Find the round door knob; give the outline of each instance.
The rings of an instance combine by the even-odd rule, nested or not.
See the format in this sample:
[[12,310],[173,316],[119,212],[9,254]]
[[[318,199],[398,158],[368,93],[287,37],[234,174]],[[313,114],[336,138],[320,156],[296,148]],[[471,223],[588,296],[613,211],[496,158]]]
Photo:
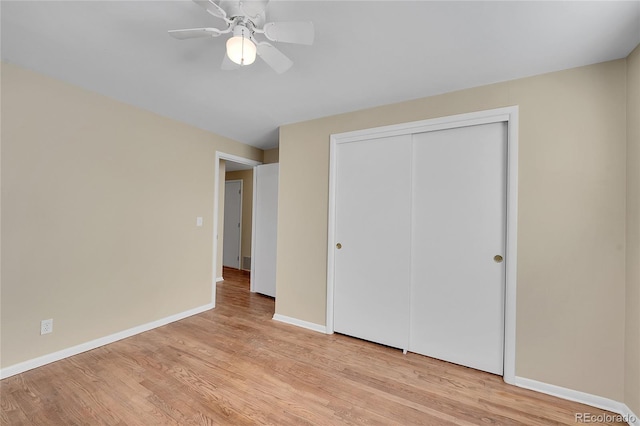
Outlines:
[[342,248],[342,244],[341,243],[337,243],[336,246],[337,249],[341,249]]
[[495,255],[497,256],[493,256],[495,257],[493,258],[496,263],[502,263],[503,259],[503,256],[499,255]]

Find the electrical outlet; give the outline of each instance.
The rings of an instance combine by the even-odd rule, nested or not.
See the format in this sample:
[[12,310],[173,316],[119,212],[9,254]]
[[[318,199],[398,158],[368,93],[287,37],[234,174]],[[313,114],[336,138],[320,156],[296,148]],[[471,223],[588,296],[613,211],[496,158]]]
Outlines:
[[53,329],[53,319],[48,319],[46,320],[42,320],[41,323],[41,335],[52,333]]

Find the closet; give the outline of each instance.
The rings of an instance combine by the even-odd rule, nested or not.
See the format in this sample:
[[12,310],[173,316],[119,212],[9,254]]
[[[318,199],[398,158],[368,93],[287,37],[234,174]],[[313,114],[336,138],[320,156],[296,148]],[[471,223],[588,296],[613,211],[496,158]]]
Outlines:
[[330,221],[330,297],[333,331],[497,374],[503,375],[505,335],[505,270],[507,214],[507,171],[508,121],[483,122],[425,130],[417,126],[404,131],[377,132],[344,139],[332,145],[332,189]]

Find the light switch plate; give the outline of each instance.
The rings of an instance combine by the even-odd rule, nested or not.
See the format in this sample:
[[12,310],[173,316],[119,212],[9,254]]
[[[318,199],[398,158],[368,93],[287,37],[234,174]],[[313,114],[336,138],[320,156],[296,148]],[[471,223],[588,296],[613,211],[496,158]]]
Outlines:
[[196,226],[198,227],[202,227],[203,225],[203,218],[201,217],[197,217],[196,220]]

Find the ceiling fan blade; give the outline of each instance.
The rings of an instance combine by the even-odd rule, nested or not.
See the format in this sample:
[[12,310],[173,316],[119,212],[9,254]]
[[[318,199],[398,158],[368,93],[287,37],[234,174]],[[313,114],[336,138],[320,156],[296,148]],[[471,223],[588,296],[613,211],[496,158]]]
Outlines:
[[212,0],[192,0],[197,4],[206,10],[210,15],[217,17],[226,21],[226,22],[230,22],[227,17],[226,11],[217,4]]
[[262,42],[257,44],[257,54],[270,66],[279,74],[283,73],[289,69],[293,64],[293,62],[279,50],[272,45],[266,42]]
[[221,66],[222,71],[223,70],[234,70],[240,68],[241,66],[232,61],[231,60],[225,52]]
[[307,45],[312,45],[314,40],[314,26],[312,22],[270,22],[265,24],[263,29],[266,37],[270,40],[276,42],[283,42]]
[[170,30],[167,32],[173,37],[180,40],[193,38],[206,37],[216,37],[220,35],[221,31],[217,29],[213,28],[194,28],[190,29]]

